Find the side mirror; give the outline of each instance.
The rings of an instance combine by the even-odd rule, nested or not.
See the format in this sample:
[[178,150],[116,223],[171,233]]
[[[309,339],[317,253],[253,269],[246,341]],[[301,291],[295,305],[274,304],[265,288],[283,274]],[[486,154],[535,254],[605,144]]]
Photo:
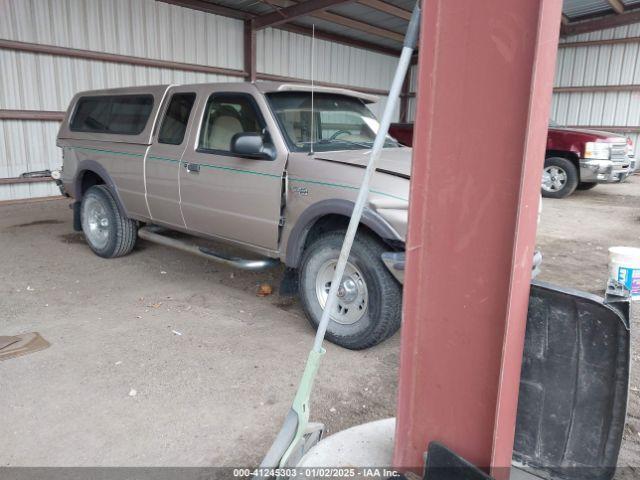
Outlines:
[[231,142],[231,151],[239,156],[267,160],[271,160],[275,159],[275,151],[273,146],[264,143],[262,135],[254,132],[244,132],[233,135]]

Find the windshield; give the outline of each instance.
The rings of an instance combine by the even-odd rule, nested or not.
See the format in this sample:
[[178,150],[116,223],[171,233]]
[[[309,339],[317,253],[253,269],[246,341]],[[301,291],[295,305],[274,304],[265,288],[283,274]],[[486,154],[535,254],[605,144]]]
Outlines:
[[549,121],[549,127],[559,127],[562,126],[555,121],[551,119]]
[[[380,124],[361,99],[342,95],[323,93],[314,93],[313,104],[313,118],[311,112],[311,92],[279,92],[267,94],[268,100],[292,151],[309,152],[311,141],[313,141],[313,151],[321,151],[371,149]],[[396,147],[400,146],[391,137],[387,137],[384,147]],[[314,132],[312,138],[312,127]]]

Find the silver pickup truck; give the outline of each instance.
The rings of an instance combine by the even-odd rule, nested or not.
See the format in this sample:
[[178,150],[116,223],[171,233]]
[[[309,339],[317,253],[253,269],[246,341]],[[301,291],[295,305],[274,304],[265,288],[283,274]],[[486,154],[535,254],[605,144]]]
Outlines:
[[[63,151],[63,168],[58,183],[66,194],[74,198],[74,226],[83,231],[88,245],[98,255],[108,258],[129,254],[139,237],[176,247],[245,269],[267,268],[279,260],[287,266],[286,276],[295,279],[304,310],[312,324],[317,326],[329,289],[341,244],[379,123],[366,105],[378,99],[355,91],[322,87],[266,82],[141,87],[84,92],[74,96],[58,134],[57,144]],[[369,348],[394,334],[400,326],[411,151],[389,137],[373,179],[370,197],[339,292],[339,302],[326,335],[331,341],[349,349]],[[166,234],[172,230],[203,238],[226,242],[243,248],[251,258],[233,258]]]

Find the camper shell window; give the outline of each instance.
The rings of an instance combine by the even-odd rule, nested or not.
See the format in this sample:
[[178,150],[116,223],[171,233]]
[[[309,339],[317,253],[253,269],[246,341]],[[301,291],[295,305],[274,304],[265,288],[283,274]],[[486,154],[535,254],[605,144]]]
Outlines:
[[108,96],[94,96],[82,97],[78,102],[70,127],[70,131],[130,135],[138,135],[144,130],[153,107],[154,99],[152,95],[112,95]]

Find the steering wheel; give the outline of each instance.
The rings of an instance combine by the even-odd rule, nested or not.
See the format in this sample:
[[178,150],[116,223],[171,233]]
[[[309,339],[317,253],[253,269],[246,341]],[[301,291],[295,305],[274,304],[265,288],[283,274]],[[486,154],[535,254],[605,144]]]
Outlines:
[[338,130],[328,139],[331,140],[335,140],[338,136],[342,134],[346,134],[350,135],[351,133],[350,131],[344,130]]

